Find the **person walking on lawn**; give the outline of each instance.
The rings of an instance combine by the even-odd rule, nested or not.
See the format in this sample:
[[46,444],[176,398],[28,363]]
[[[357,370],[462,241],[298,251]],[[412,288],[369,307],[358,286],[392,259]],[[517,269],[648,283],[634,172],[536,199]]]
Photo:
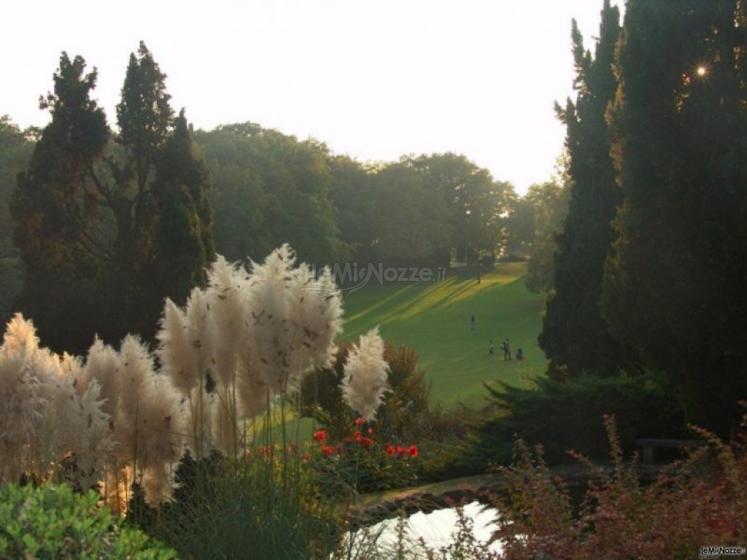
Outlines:
[[501,346],[502,349],[504,354],[504,360],[510,361],[512,359],[511,357],[510,342],[508,338],[505,338]]

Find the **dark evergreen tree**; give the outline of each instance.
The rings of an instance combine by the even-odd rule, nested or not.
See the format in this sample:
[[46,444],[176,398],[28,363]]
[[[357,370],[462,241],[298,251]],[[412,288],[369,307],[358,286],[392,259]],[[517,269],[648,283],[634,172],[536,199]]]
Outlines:
[[83,339],[90,340],[103,313],[101,292],[94,289],[95,280],[105,278],[104,262],[113,258],[101,239],[106,237],[91,226],[96,223],[100,209],[97,194],[93,190],[88,177],[94,162],[104,154],[109,134],[104,112],[90,96],[97,79],[96,69],[86,74],[84,61],[80,56],[71,60],[64,52],[54,79],[54,91],[40,100],[40,108],[50,110],[52,120],[44,129],[36,146],[27,170],[18,177],[18,183],[12,199],[11,212],[17,223],[13,238],[19,249],[25,273],[23,288],[15,307],[34,319],[45,342],[56,347],[78,350]]
[[13,214],[18,223],[15,236],[25,266],[25,283],[19,308],[34,319],[44,340],[53,348],[81,352],[87,348],[96,332],[108,341],[115,342],[128,332],[137,332],[147,338],[154,334],[165,295],[182,301],[192,282],[198,282],[213,253],[210,229],[210,214],[206,201],[204,172],[192,153],[186,121],[181,116],[176,127],[165,88],[165,77],[142,42],[137,54],[131,56],[117,112],[118,134],[109,131],[103,111],[90,97],[96,81],[96,70],[85,75],[85,61],[79,56],[73,61],[64,53],[55,80],[55,90],[41,104],[52,112],[52,122],[44,129],[27,172],[20,177],[14,197]]
[[638,350],[648,364],[666,371],[675,387],[680,388],[690,420],[727,435],[734,425],[738,400],[747,397],[747,299],[744,295],[747,278],[747,71],[745,64],[747,42],[744,3],[736,0],[629,0],[619,55],[619,88],[613,113],[614,155],[625,200],[615,225],[620,233],[606,267],[604,301],[605,314],[615,333]]
[[[207,173],[203,163],[195,158],[188,124],[183,109],[176,120],[173,134],[167,140],[156,167],[156,177],[153,189],[158,215],[158,224],[155,234],[153,274],[149,277],[155,286],[170,286],[169,297],[183,305],[192,288],[205,282],[205,264],[213,260],[214,252],[211,225],[212,221],[210,208],[207,197]],[[155,304],[161,304],[161,297],[157,297]],[[154,290],[155,295],[159,295],[159,290]]]
[[127,330],[133,330],[148,338],[154,334],[160,309],[158,302],[161,297],[171,295],[171,286],[157,284],[157,280],[151,275],[156,254],[163,256],[165,248],[157,248],[155,234],[158,227],[158,204],[153,189],[156,177],[156,166],[172,131],[173,113],[165,86],[165,76],[147,48],[141,41],[137,54],[131,54],[117,110],[118,133],[115,138],[115,152],[100,166],[91,173],[107,199],[115,219],[116,231],[113,250],[116,273],[113,283],[114,292],[112,298],[118,305],[112,312],[115,324],[122,330],[114,335],[119,337]]
[[583,372],[605,375],[613,374],[626,364],[626,354],[610,333],[602,315],[600,302],[604,265],[615,235],[611,224],[620,201],[620,191],[615,182],[615,172],[609,152],[608,128],[604,115],[616,92],[616,81],[613,73],[614,53],[620,30],[618,9],[605,0],[601,15],[601,25],[594,58],[584,47],[582,36],[574,20],[572,27],[572,38],[576,77],[574,85],[578,95],[574,104],[569,98],[565,108],[556,107],[559,116],[567,128],[566,144],[569,156],[570,197],[568,214],[557,240],[557,249],[554,259],[554,289],[549,296],[542,331],[538,341],[550,361],[549,367],[551,376],[577,375]]

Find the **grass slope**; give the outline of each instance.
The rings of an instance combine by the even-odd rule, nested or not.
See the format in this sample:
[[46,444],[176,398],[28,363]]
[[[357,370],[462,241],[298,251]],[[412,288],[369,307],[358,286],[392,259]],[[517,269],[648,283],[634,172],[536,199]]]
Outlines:
[[[543,297],[528,291],[521,280],[526,268],[523,263],[499,264],[493,273],[484,275],[479,285],[474,277],[457,273],[439,282],[429,283],[393,283],[382,285],[369,285],[359,290],[344,294],[345,314],[344,337],[351,340],[379,324],[382,336],[394,343],[410,346],[417,351],[420,364],[433,384],[432,398],[446,404],[458,401],[476,403],[484,394],[483,381],[499,379],[515,385],[524,386],[531,384],[530,377],[540,375],[545,371],[546,362],[536,340],[541,328]],[[522,362],[504,362],[499,346],[504,337],[510,338],[513,353],[519,346],[524,349],[527,358]],[[495,344],[495,355],[488,355],[488,341],[492,338]],[[477,327],[471,332],[469,317],[474,312]]]

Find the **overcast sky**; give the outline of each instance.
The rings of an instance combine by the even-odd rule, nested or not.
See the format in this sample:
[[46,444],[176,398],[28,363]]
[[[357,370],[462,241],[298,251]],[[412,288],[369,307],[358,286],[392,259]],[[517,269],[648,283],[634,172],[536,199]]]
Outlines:
[[587,38],[597,33],[602,0],[180,0],[37,0],[33,1],[3,0],[3,28],[0,38],[0,114],[7,113],[20,125],[44,125],[48,117],[36,105],[39,95],[49,90],[60,51],[81,55],[100,71],[96,95],[112,122],[129,55],[143,38],[166,74],[175,107],[186,107],[188,118],[199,128],[248,120],[304,138],[312,136],[327,143],[333,151],[348,153],[361,160],[393,160],[403,154],[456,151],[491,170],[495,178],[512,181],[520,192],[551,175],[565,133],[554,117],[553,102],[571,94],[570,20],[576,16]]

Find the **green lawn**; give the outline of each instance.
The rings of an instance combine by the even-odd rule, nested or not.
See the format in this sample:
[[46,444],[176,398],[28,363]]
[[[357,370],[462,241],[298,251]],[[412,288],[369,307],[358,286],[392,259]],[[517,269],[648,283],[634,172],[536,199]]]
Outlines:
[[[541,328],[543,297],[528,291],[521,278],[525,270],[524,263],[499,264],[493,273],[484,275],[479,285],[474,277],[456,274],[440,282],[428,283],[393,283],[385,285],[371,285],[350,293],[344,293],[345,316],[344,337],[351,340],[378,324],[383,337],[392,342],[409,346],[417,351],[420,364],[433,384],[433,398],[447,404],[458,401],[477,403],[484,394],[483,381],[499,379],[517,385],[528,386],[531,378],[545,372],[546,362],[536,340]],[[513,353],[519,346],[524,349],[527,358],[522,362],[504,362],[499,347],[504,337],[510,338]],[[496,348],[495,355],[488,355],[488,341],[492,337]],[[475,331],[470,330],[469,317],[473,312],[477,318]]]

